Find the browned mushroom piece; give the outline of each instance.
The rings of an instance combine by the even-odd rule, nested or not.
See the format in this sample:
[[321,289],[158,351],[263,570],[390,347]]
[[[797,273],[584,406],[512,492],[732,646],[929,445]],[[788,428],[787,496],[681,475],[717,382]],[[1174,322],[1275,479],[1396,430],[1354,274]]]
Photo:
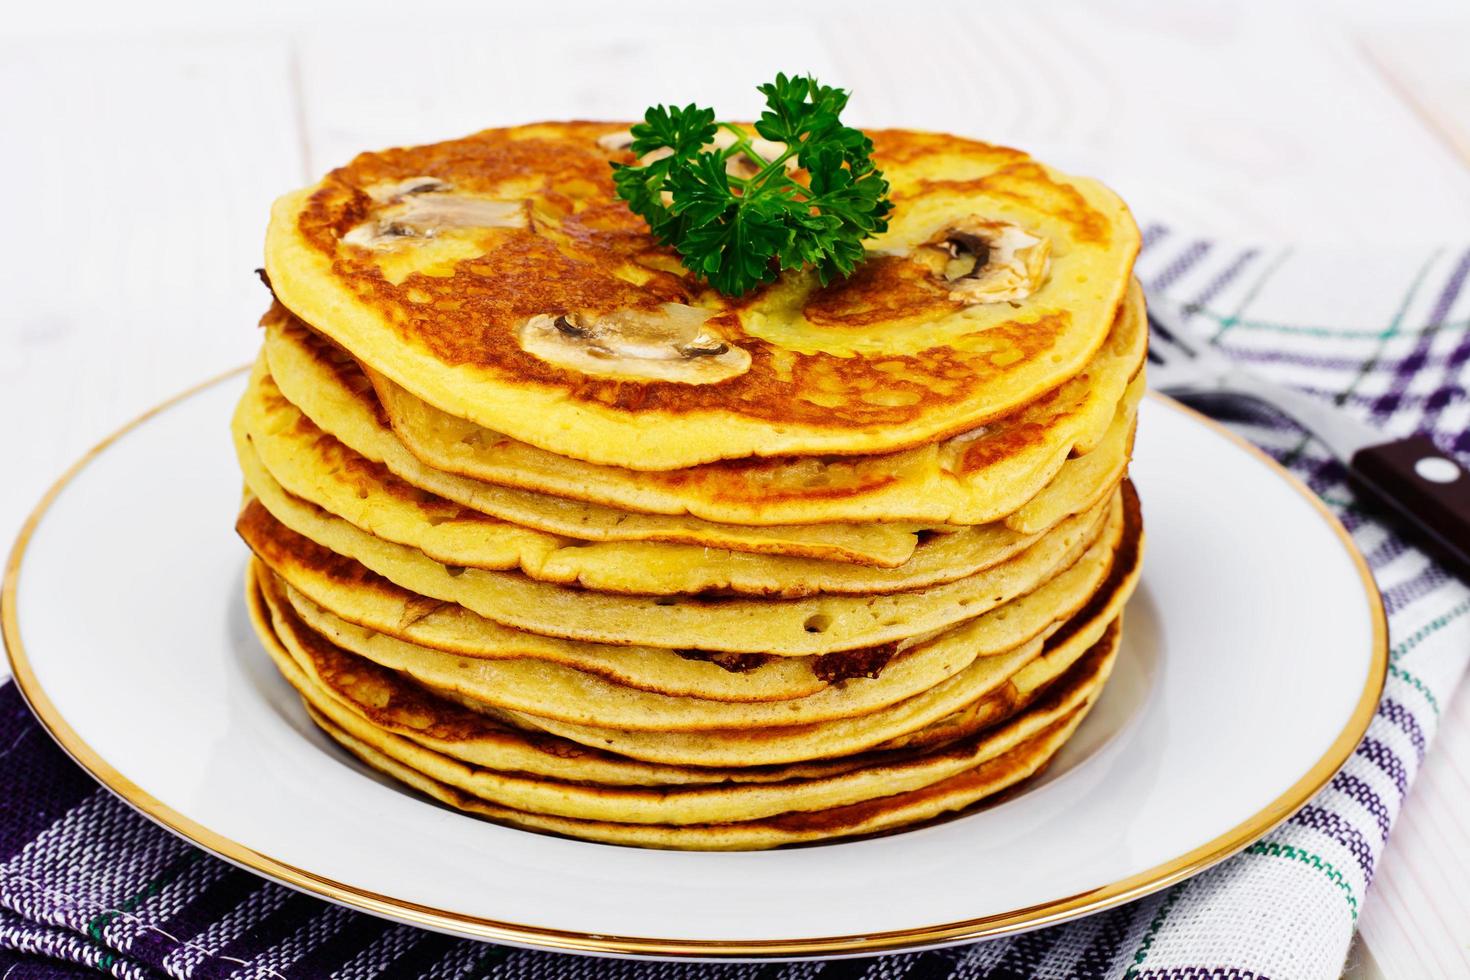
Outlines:
[[381,203],[391,202],[407,196],[418,194],[445,192],[450,190],[450,184],[432,176],[415,176],[399,181],[384,182],[367,188],[367,192],[374,201]]
[[541,360],[562,368],[593,376],[703,384],[719,382],[748,371],[752,359],[747,352],[727,340],[710,321],[711,311],[669,302],[651,310],[632,309],[596,314],[575,311],[539,314],[528,319],[517,333],[522,349]]
[[990,245],[988,240],[979,235],[964,231],[951,231],[943,243],[951,257],[951,261],[945,265],[945,277],[948,281],[975,276],[982,271],[989,261]]
[[951,299],[971,305],[987,303],[1019,301],[1033,294],[1044,284],[1049,268],[1050,241],[1045,237],[1034,235],[1014,223],[972,215],[938,231],[912,252],[910,257],[922,265],[946,288]]
[[384,182],[365,189],[375,205],[367,219],[347,231],[340,239],[346,243],[377,250],[400,248],[406,240],[430,239],[447,230],[477,228],[528,227],[529,220],[526,202],[519,200],[505,200],[454,191],[448,182],[429,176],[416,176],[401,180]]
[[686,357],[693,357],[716,356],[726,353],[729,349],[729,344],[708,336],[702,335],[680,347],[679,351]]
[[596,141],[599,147],[610,153],[622,153],[630,151],[634,140],[631,130],[625,129],[601,135]]
[[560,315],[555,318],[553,324],[558,331],[567,336],[582,338],[587,337],[587,330],[577,322],[575,315]]

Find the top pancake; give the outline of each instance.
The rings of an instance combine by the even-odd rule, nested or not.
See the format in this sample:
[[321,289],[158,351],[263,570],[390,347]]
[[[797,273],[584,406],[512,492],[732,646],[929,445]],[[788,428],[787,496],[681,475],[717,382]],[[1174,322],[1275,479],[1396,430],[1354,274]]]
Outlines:
[[[1017,408],[1081,371],[1105,339],[1127,287],[1139,234],[1122,202],[1098,183],[1057,173],[1020,152],[949,136],[901,131],[871,132],[895,205],[888,233],[867,243],[871,255],[851,278],[822,287],[811,273],[794,273],[741,299],[726,298],[699,285],[613,194],[608,161],[633,159],[607,146],[616,124],[556,123],[487,131],[447,143],[361,155],[314,186],[277,201],[267,239],[266,271],[281,302],[367,365],[434,407],[559,455],[648,472],[748,456],[867,454],[903,449],[961,433]],[[1029,295],[989,302],[960,297],[922,245],[975,221],[1007,223],[1049,244],[1049,270]],[[1006,251],[997,238],[988,251],[997,263]],[[588,354],[587,328],[604,354]]]

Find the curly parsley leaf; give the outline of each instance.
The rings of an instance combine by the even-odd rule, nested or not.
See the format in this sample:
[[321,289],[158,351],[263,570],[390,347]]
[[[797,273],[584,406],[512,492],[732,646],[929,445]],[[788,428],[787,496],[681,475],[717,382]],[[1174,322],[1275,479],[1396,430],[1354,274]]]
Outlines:
[[[887,182],[871,161],[872,142],[859,130],[843,125],[839,118],[850,96],[842,89],[821,85],[812,77],[778,75],[774,81],[758,87],[768,106],[754,126],[759,137],[782,146],[771,160],[759,154],[748,133],[734,124],[716,122],[712,108],[657,106],[646,111],[644,122],[633,127],[631,151],[647,159],[636,165],[613,164],[615,190],[660,241],[677,249],[690,271],[726,295],[741,295],[776,278],[782,270],[812,267],[823,284],[850,275],[864,254],[863,240],[886,230],[890,207]],[[788,170],[788,160],[807,175],[804,183]],[[714,141],[721,129],[729,134],[722,147]]]
[[699,108],[691,104],[682,108],[658,106],[647,110],[644,122],[631,128],[633,139],[630,149],[640,156],[664,150],[662,157],[644,166],[615,168],[614,181],[618,195],[628,203],[631,209],[645,219],[656,236],[665,242],[681,236],[686,229],[662,199],[662,190],[674,166],[682,165],[699,151],[717,132],[713,110]]

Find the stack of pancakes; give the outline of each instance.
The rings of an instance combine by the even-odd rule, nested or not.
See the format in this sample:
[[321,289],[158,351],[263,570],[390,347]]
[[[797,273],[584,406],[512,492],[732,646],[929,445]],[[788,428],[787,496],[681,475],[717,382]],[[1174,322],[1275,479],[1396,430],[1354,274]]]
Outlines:
[[601,841],[675,848],[755,848],[886,831],[961,810],[1040,771],[1077,727],[1109,677],[1140,558],[1141,516],[1126,474],[1142,380],[1147,321],[1131,270],[1139,235],[1123,204],[1096,182],[1065,176],[1016,151],[942,135],[896,131],[871,133],[895,203],[890,227],[852,277],[824,285],[802,272],[741,298],[705,289],[613,195],[608,162],[631,162],[623,126],[574,123],[487,131],[455,142],[366,154],[274,207],[265,274],[277,300],[264,318],[265,346],[235,417],[234,434],[247,489],[237,528],[253,552],[249,601],[264,644],[324,731],[370,765],[447,804],[506,824]]

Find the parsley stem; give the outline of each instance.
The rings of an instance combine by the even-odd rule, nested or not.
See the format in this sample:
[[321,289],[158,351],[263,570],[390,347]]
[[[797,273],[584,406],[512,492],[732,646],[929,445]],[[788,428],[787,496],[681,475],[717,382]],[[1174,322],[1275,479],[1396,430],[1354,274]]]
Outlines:
[[721,122],[716,125],[736,136],[736,142],[722,152],[722,157],[727,159],[735,153],[740,152],[750,157],[759,164],[761,168],[768,166],[768,162],[755,149],[748,135],[744,130],[732,123]]
[[761,185],[772,174],[783,168],[785,163],[799,152],[800,144],[787,144],[786,148],[781,155],[763,166],[761,170],[750,178],[750,183]]

